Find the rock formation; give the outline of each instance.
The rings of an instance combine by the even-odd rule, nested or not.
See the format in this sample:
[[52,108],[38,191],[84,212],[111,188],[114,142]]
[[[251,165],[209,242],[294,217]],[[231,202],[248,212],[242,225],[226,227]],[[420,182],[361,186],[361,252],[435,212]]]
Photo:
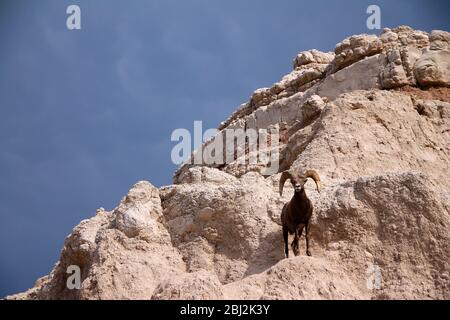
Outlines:
[[[423,32],[403,26],[393,29],[385,29],[381,35],[359,35],[350,37],[337,44],[334,52],[325,53],[315,50],[298,53],[293,62],[294,70],[271,87],[256,90],[248,101],[218,127],[222,131],[230,128],[279,129],[281,133],[277,151],[280,155],[280,171],[314,169],[321,175],[324,189],[316,194],[313,183],[306,183],[307,192],[315,207],[311,225],[311,258],[304,255],[304,237],[300,256],[284,259],[280,217],[282,205],[292,197],[293,190],[288,184],[282,199],[277,192],[280,173],[263,175],[263,168],[233,161],[223,165],[182,165],[174,175],[174,184],[157,189],[148,182],[138,182],[111,213],[100,209],[95,216],[80,223],[66,239],[60,258],[50,274],[38,280],[34,288],[7,299],[376,299],[450,299],[450,183],[449,174],[450,136],[450,33],[442,31]],[[81,287],[78,291],[67,289],[67,268],[75,264],[82,270]]]

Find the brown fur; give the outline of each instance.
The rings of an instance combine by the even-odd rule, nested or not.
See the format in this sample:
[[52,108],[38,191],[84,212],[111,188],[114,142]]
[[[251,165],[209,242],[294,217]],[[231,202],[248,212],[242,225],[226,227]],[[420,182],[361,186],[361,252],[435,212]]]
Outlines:
[[317,191],[320,192],[320,179],[318,174],[313,170],[309,170],[304,174],[293,174],[288,171],[283,172],[280,181],[280,195],[282,195],[283,188],[285,181],[289,179],[293,186],[295,191],[294,195],[290,201],[284,205],[281,215],[281,219],[283,230],[283,235],[285,246],[285,254],[287,258],[289,257],[288,240],[288,234],[295,234],[294,241],[290,244],[295,255],[299,255],[299,240],[302,234],[304,227],[305,229],[306,247],[306,254],[310,257],[308,230],[309,232],[309,222],[313,212],[313,206],[304,189],[304,185],[308,178],[312,178],[316,183]]

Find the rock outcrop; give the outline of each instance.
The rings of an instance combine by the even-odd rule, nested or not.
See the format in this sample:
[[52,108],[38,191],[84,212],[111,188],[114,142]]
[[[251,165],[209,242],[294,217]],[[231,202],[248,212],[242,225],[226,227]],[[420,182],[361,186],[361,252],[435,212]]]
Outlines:
[[[66,239],[60,258],[51,273],[37,281],[35,287],[7,299],[394,299],[450,299],[450,181],[448,177],[450,161],[450,33],[442,31],[423,32],[402,26],[394,29],[385,29],[381,35],[357,35],[344,40],[330,54],[314,50],[299,53],[293,63],[294,70],[269,88],[257,89],[248,101],[218,127],[221,132],[228,129],[279,129],[280,135],[276,150],[279,154],[279,170],[273,174],[264,174],[264,165],[252,166],[235,158],[225,164],[184,164],[174,174],[174,184],[157,189],[148,182],[138,182],[111,213],[100,209],[95,216],[80,223]],[[301,243],[301,256],[285,259],[280,223],[281,208],[294,192],[287,184],[283,198],[278,195],[279,172],[286,169],[297,170],[314,169],[320,174],[324,188],[319,195],[309,182],[305,188],[315,207],[311,225],[311,258],[304,255],[304,239]],[[81,268],[81,289],[67,288],[67,268],[72,264]],[[217,136],[204,144],[213,144]],[[275,148],[273,143],[266,148]]]

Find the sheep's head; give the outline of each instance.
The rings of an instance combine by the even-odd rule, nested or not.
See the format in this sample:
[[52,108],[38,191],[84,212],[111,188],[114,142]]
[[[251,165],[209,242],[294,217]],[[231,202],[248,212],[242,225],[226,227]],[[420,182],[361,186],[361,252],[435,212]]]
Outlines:
[[308,170],[304,173],[293,173],[289,171],[284,171],[281,176],[280,180],[279,189],[280,195],[282,195],[283,189],[285,182],[289,179],[296,193],[297,192],[301,192],[303,189],[306,182],[308,178],[312,178],[315,181],[317,190],[320,194],[321,181],[319,176],[316,171],[312,170]]

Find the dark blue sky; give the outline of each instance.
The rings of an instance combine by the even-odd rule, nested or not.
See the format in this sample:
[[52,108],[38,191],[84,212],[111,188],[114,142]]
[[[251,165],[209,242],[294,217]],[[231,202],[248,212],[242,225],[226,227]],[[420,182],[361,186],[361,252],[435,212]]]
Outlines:
[[[0,297],[31,287],[37,278],[49,273],[57,259],[65,238],[79,221],[93,215],[98,207],[113,209],[134,182],[145,179],[158,186],[169,184],[175,167],[170,161],[171,133],[176,128],[193,129],[193,120],[203,120],[204,128],[216,127],[224,119],[257,88],[271,85],[291,70],[291,60],[299,51],[315,48],[325,51],[333,50],[336,43],[353,34],[375,32],[366,28],[366,9],[369,4],[379,4],[382,11],[382,27],[392,27],[403,24],[427,31],[434,29],[449,30],[449,5],[447,1],[276,1],[240,0],[139,1],[87,0],[83,1],[45,0],[0,0]],[[66,9],[71,3],[81,6],[82,30],[68,31],[66,27]]]

